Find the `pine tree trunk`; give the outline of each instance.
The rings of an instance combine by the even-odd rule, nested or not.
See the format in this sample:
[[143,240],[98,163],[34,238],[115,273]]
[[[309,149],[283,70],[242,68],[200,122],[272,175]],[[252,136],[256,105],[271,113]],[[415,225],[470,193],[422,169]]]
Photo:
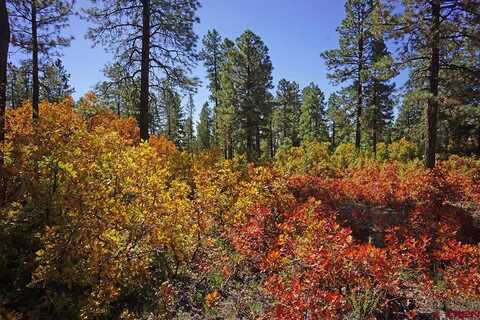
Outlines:
[[31,6],[31,18],[32,40],[32,116],[33,120],[37,120],[39,117],[39,76],[38,53],[38,46],[37,23],[37,12],[36,1],[32,1]]
[[480,123],[479,126],[477,129],[477,155],[480,156]]
[[[6,101],[7,79],[7,65],[10,36],[10,32],[8,14],[6,4],[6,0],[0,0],[0,144],[3,144],[5,137],[5,119]],[[0,149],[0,206],[4,204],[6,200],[6,189],[4,177],[4,172],[3,168],[4,164],[4,158],[2,149]]]
[[372,147],[374,156],[376,156],[377,152],[377,138],[378,140],[377,131],[377,119],[375,118],[373,119],[372,142]]
[[142,18],[143,25],[142,26],[142,41],[141,64],[141,84],[139,116],[140,136],[141,140],[148,140],[149,136],[149,79],[150,45],[150,0],[142,0],[143,7]]
[[231,132],[228,137],[228,142],[227,155],[227,159],[233,159],[234,154],[233,141],[233,140],[231,136]]
[[336,146],[336,124],[334,120],[332,123],[332,150],[335,150]]
[[256,159],[259,159],[261,154],[261,144],[260,129],[258,125],[257,124],[255,131],[255,145]]
[[218,97],[218,93],[220,90],[220,80],[218,74],[218,68],[219,70],[217,58],[218,52],[217,54],[216,49],[214,46],[213,58],[214,56],[214,85],[215,91],[213,95],[214,103],[214,110],[217,110],[218,112],[219,104]]
[[0,143],[4,141],[5,133],[4,134],[5,126],[5,116],[6,102],[7,80],[7,66],[8,52],[10,37],[10,32],[8,16],[6,5],[6,0],[0,0]]
[[246,147],[246,151],[247,159],[249,162],[254,160],[253,157],[253,138],[250,127],[248,124],[247,129],[247,139],[246,143],[247,143]]
[[379,114],[378,95],[378,87],[376,81],[374,84],[373,101],[374,99],[374,111],[372,125],[372,145],[373,153],[376,157],[377,151],[377,146],[378,132],[377,123]]
[[10,102],[12,108],[16,107],[17,106],[15,94],[15,87],[17,83],[16,73],[14,72],[12,72],[12,77],[10,89],[11,93]]
[[429,83],[429,89],[431,96],[428,101],[427,106],[427,127],[425,149],[425,166],[428,168],[435,168],[436,143],[437,129],[438,95],[439,59],[439,38],[440,16],[440,12],[441,8],[440,4],[440,0],[431,0],[432,14],[432,30],[431,49]]
[[359,56],[358,74],[357,83],[357,97],[356,120],[355,144],[355,146],[358,151],[360,149],[361,141],[361,120],[363,100],[363,92],[362,79],[361,74],[363,70],[363,58],[364,44],[363,37],[360,37],[358,44]]
[[31,92],[30,80],[30,75],[27,69],[24,70],[24,75],[23,92],[23,98],[21,95],[18,100],[20,102],[26,97],[30,98]]
[[274,142],[273,135],[273,126],[272,121],[270,116],[269,127],[269,142],[270,156],[272,160],[275,156]]

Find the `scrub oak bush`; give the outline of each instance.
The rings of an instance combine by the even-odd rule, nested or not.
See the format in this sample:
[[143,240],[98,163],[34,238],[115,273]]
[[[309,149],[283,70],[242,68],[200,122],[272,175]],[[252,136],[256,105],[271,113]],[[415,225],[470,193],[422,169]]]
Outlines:
[[274,163],[261,165],[247,164],[243,157],[221,161],[219,152],[214,150],[192,155],[178,149],[164,137],[153,137],[141,143],[135,120],[121,118],[96,106],[93,97],[75,110],[72,100],[40,104],[40,120],[32,123],[29,105],[7,111],[7,137],[3,145],[4,163],[0,177],[3,185],[0,212],[0,316],[9,319],[90,319],[207,318],[212,317],[262,319],[402,319],[414,316],[418,311],[439,306],[480,300],[480,258],[478,219],[480,204],[480,164],[476,159],[455,157],[440,162],[435,170],[427,170],[410,158],[412,150],[406,141],[388,147],[382,160],[357,154],[351,145],[341,145],[332,153],[327,145],[316,142],[281,152]]

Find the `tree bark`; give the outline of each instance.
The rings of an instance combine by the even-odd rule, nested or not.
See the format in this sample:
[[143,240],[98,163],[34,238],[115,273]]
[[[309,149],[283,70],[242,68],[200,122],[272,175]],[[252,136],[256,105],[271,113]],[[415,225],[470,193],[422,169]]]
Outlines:
[[435,167],[436,142],[437,134],[437,121],[438,105],[439,63],[440,63],[439,46],[440,9],[441,10],[440,0],[431,0],[432,18],[432,24],[431,28],[432,32],[430,65],[429,78],[429,89],[431,96],[428,100],[427,107],[427,128],[425,146],[425,166],[431,169]]
[[149,136],[149,76],[150,54],[150,0],[142,0],[143,7],[142,18],[143,23],[142,28],[142,41],[141,64],[141,84],[139,116],[140,136],[141,140],[148,140]]
[[256,159],[259,159],[261,155],[261,150],[260,139],[261,141],[260,129],[258,125],[257,125],[255,129],[255,147]]
[[477,155],[480,156],[480,123],[479,126],[477,129]]
[[[0,0],[0,146],[3,145],[5,138],[5,119],[6,101],[7,79],[7,67],[8,53],[10,38],[10,31],[8,15],[6,4],[6,0]],[[0,206],[4,204],[6,200],[6,187],[4,177],[4,160],[3,149],[0,149]]]
[[270,117],[269,124],[269,143],[270,155],[271,159],[274,159],[275,155],[274,142],[273,132],[273,128],[272,117]]
[[37,120],[39,117],[39,76],[38,53],[38,46],[37,23],[37,10],[36,1],[31,1],[31,18],[32,40],[32,116],[33,120]]
[[[5,137],[5,116],[6,102],[7,80],[7,65],[8,53],[10,37],[10,32],[8,16],[6,5],[6,0],[0,0],[0,142],[3,142]],[[3,158],[1,153],[0,155],[1,159],[0,160],[3,164]]]
[[377,119],[375,118],[374,117],[373,122],[372,143],[372,147],[374,156],[376,156],[377,152]]
[[336,146],[336,122],[334,121],[332,121],[332,150],[335,150]]
[[213,59],[214,57],[214,87],[215,93],[213,94],[214,102],[215,106],[214,107],[215,110],[218,110],[219,104],[218,97],[218,93],[220,90],[220,82],[218,74],[218,63],[217,58],[218,52],[217,54],[216,46],[214,46]]
[[[12,76],[10,88],[10,107],[13,108],[17,107],[18,105],[16,102],[16,98],[15,87],[17,83],[17,79],[16,72],[12,72]],[[8,65],[7,63],[7,67],[8,69]],[[8,83],[9,82],[5,83],[8,84]],[[6,103],[5,104],[6,106]]]
[[376,81],[375,80],[373,91],[373,102],[374,112],[372,122],[372,145],[373,153],[376,157],[377,152],[377,148],[378,132],[377,124],[379,113],[379,109],[380,109],[378,100],[378,86]]
[[364,41],[362,36],[358,42],[359,60],[358,70],[357,85],[357,97],[356,120],[355,144],[355,146],[358,151],[360,149],[361,141],[361,117],[362,113],[363,95],[362,77],[361,74],[363,70],[363,63]]

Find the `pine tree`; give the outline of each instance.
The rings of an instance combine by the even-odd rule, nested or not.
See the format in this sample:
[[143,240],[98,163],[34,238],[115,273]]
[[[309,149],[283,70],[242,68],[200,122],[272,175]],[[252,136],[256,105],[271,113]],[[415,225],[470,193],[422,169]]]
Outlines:
[[330,95],[327,104],[327,120],[329,124],[329,128],[331,140],[332,149],[334,149],[340,144],[345,143],[349,143],[352,141],[353,127],[352,125],[354,120],[351,111],[353,103],[350,100],[352,96],[348,91],[348,88],[337,93],[335,92]]
[[95,26],[90,28],[87,35],[96,44],[102,44],[114,52],[116,61],[122,65],[132,77],[140,73],[139,121],[141,139],[147,140],[150,133],[151,114],[150,103],[152,82],[151,75],[158,79],[167,78],[170,82],[184,83],[189,81],[185,75],[195,61],[195,48],[197,37],[193,31],[194,24],[199,21],[195,14],[199,4],[197,0],[176,1],[170,0],[138,0],[134,1],[118,0],[105,0],[101,1],[91,0],[94,7],[85,10],[87,20],[93,22]]
[[213,29],[214,30],[209,30],[202,40],[203,46],[202,50],[200,51],[199,58],[202,60],[207,71],[207,78],[209,82],[208,87],[211,93],[210,98],[214,105],[214,109],[217,109],[219,104],[218,101],[218,93],[220,89],[220,69],[223,62],[225,58],[225,48],[222,44],[222,39],[217,30]]
[[[99,82],[95,87],[95,92],[103,105],[108,107],[119,116],[130,117],[130,116],[138,118],[138,112],[140,84],[140,79],[129,74],[127,70],[120,63],[113,63],[106,66],[103,71],[106,80]],[[152,122],[151,127],[153,132],[159,132],[159,126],[160,120],[155,118],[156,114],[152,111]]]
[[9,9],[11,18],[12,40],[13,45],[17,46],[25,52],[31,54],[32,72],[32,113],[33,119],[37,119],[39,116],[38,106],[40,97],[40,88],[39,75],[40,55],[48,56],[52,51],[58,48],[68,46],[72,38],[61,36],[61,30],[68,26],[68,20],[73,11],[74,0],[9,0]]
[[365,115],[367,126],[371,135],[371,141],[373,153],[376,154],[376,149],[378,141],[388,141],[387,132],[391,127],[393,119],[393,111],[395,103],[393,97],[395,86],[390,80],[397,75],[394,65],[393,59],[388,51],[384,41],[381,37],[376,37],[370,42],[369,59],[369,67],[367,71],[366,92],[368,106]]
[[324,141],[328,140],[328,135],[326,121],[325,98],[324,94],[316,84],[311,83],[302,90],[302,102],[299,120],[299,136],[302,142],[314,140],[320,140]]
[[[217,63],[219,64],[218,77],[219,84],[216,93],[216,100],[212,109],[212,145],[218,146],[223,150],[225,158],[229,158],[233,157],[234,144],[233,133],[235,124],[233,123],[234,117],[233,105],[229,104],[233,101],[230,95],[233,94],[228,88],[224,90],[220,90],[223,85],[232,85],[231,81],[226,74],[225,70],[230,68],[226,63],[228,54],[235,48],[235,43],[226,37],[221,44],[219,49],[222,53],[218,58]],[[227,101],[227,104],[222,104],[222,101]]]
[[425,166],[432,169],[435,165],[435,156],[438,149],[437,133],[440,102],[448,100],[449,88],[447,88],[449,80],[452,76],[476,81],[479,70],[475,65],[471,63],[472,59],[458,59],[459,56],[468,55],[471,49],[470,44],[477,42],[478,36],[478,12],[480,12],[480,3],[475,1],[435,0],[428,1],[404,0],[401,8],[397,8],[392,20],[387,22],[395,24],[393,35],[404,40],[404,45],[400,53],[402,63],[410,67],[409,87],[419,93],[414,95],[420,98],[419,102],[425,105],[426,109],[425,158]]
[[195,143],[194,138],[195,138],[193,124],[193,116],[195,109],[192,92],[189,95],[187,104],[186,109],[187,116],[184,123],[184,137],[183,141],[184,147],[187,151],[191,153],[194,151],[194,147]]
[[71,87],[69,82],[70,78],[70,74],[67,73],[61,60],[57,58],[54,62],[47,64],[43,66],[42,75],[40,79],[40,95],[41,99],[44,99],[52,102],[56,102],[60,101],[74,93],[74,89]]
[[184,135],[183,127],[184,117],[182,110],[181,102],[181,98],[178,92],[175,91],[172,87],[167,84],[162,90],[162,103],[164,107],[166,120],[164,130],[164,134],[179,147],[183,146],[182,145],[182,139]]
[[424,111],[423,107],[416,97],[413,98],[411,94],[404,96],[397,118],[395,120],[393,132],[393,138],[397,140],[404,138],[416,144],[418,149],[419,150],[423,150],[424,146],[425,122]]
[[[268,53],[268,49],[260,38],[251,31],[246,31],[235,41],[235,47],[228,49],[225,62],[222,67],[221,74],[219,118],[216,122],[220,125],[218,135],[224,137],[224,148],[226,157],[232,157],[234,148],[240,153],[245,155],[249,161],[255,161],[261,157],[261,141],[269,138],[269,122],[271,110],[270,95],[268,91],[271,87],[271,79],[272,65]],[[234,135],[238,140],[234,142],[233,137]]]
[[367,49],[372,36],[372,9],[371,0],[347,0],[345,6],[345,11],[346,15],[337,31],[339,34],[339,48],[323,52],[322,56],[330,72],[328,76],[334,84],[349,83],[355,87],[356,108],[355,123],[355,145],[357,149],[360,148],[361,140],[361,123],[362,113],[365,102],[365,95],[364,91],[365,83],[365,71],[367,68]]
[[[6,0],[0,0],[0,143],[3,143],[4,139],[5,117],[5,113],[7,101],[7,66],[8,56],[10,37],[10,29],[9,20],[6,3]],[[3,167],[3,153],[0,152],[0,168]],[[2,193],[3,195],[3,190],[0,190]]]
[[212,124],[211,111],[207,101],[203,106],[200,113],[199,122],[196,129],[197,135],[197,140],[198,146],[200,150],[205,150],[211,148],[212,132]]
[[32,95],[32,86],[31,65],[28,60],[22,60],[17,67],[12,63],[8,63],[7,78],[7,99],[8,103],[12,108],[20,106],[24,101],[31,99]]
[[278,149],[280,147],[299,146],[300,140],[298,131],[301,103],[301,95],[299,85],[293,81],[292,82],[282,79],[278,83],[273,114],[273,125],[274,145],[274,149]]
[[226,51],[225,60],[221,67],[220,76],[220,91],[218,92],[219,106],[216,110],[214,108],[214,130],[213,135],[215,143],[218,143],[223,150],[225,159],[230,159],[234,156],[236,144],[238,140],[238,136],[236,136],[236,132],[238,132],[238,123],[237,118],[239,106],[239,97],[236,90],[233,76],[236,64],[234,61],[237,54],[237,50],[234,43],[228,39],[225,39],[223,45]]

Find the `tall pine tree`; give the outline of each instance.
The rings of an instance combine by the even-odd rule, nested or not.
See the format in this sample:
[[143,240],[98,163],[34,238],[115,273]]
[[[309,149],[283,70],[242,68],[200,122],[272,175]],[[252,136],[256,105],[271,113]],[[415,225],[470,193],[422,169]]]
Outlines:
[[217,30],[213,29],[214,30],[209,30],[202,40],[203,47],[198,57],[202,60],[207,72],[207,78],[209,82],[208,87],[211,93],[210,98],[214,105],[214,109],[217,109],[219,104],[218,99],[218,93],[220,90],[220,69],[223,62],[225,58],[225,46],[222,45],[222,39],[220,35]]
[[299,119],[299,135],[302,142],[317,140],[328,141],[328,135],[326,121],[325,98],[324,94],[316,84],[311,83],[302,90],[302,102]]
[[[396,13],[388,23],[396,25],[392,34],[404,41],[400,53],[402,63],[409,67],[410,73],[409,85],[411,96],[419,97],[419,103],[425,106],[425,163],[426,167],[431,168],[435,167],[435,160],[439,142],[437,138],[439,109],[450,104],[450,102],[442,105],[441,101],[448,101],[451,96],[453,86],[449,86],[451,78],[463,79],[461,87],[470,88],[463,83],[477,82],[479,72],[477,59],[468,58],[472,49],[471,44],[478,49],[478,18],[480,10],[480,3],[476,1],[434,0],[427,1],[411,0],[404,0],[399,8],[394,1],[383,1],[389,3]],[[461,95],[465,95],[467,91],[462,90]]]
[[73,11],[74,0],[12,0],[8,2],[11,20],[12,38],[12,43],[31,56],[32,72],[32,115],[34,120],[39,117],[40,82],[39,77],[40,55],[46,56],[59,47],[64,47],[69,45],[72,38],[62,36],[61,33],[64,28],[68,26],[68,20]]
[[193,94],[189,93],[186,109],[186,117],[184,123],[184,132],[183,143],[185,150],[186,150],[191,153],[194,151],[195,143],[195,139],[193,121],[193,116],[195,111],[195,107],[193,99]]
[[285,79],[281,79],[278,84],[276,93],[274,110],[273,111],[273,142],[275,151],[280,147],[299,146],[300,140],[298,128],[301,104],[301,94],[299,86],[295,81],[289,81]]
[[206,101],[201,110],[199,118],[199,122],[196,129],[197,137],[197,142],[199,150],[204,150],[209,149],[212,145],[211,146],[212,136],[212,119],[211,110],[208,103]]
[[74,89],[70,85],[70,74],[66,71],[62,61],[60,59],[56,59],[56,60],[43,66],[42,74],[40,80],[40,97],[48,101],[54,102],[58,102],[74,93]]
[[348,88],[340,91],[332,93],[329,97],[327,105],[327,110],[326,114],[329,127],[332,149],[335,149],[339,144],[346,143],[351,143],[352,139],[354,118],[352,114],[352,107],[354,103],[351,99],[352,95],[349,93]]
[[[246,31],[235,41],[235,46],[229,49],[221,71],[220,101],[221,109],[221,115],[225,120],[220,122],[226,132],[224,136],[226,140],[226,155],[230,158],[233,148],[240,153],[245,154],[249,161],[254,161],[260,158],[262,152],[261,145],[263,140],[268,140],[269,136],[271,109],[269,89],[272,85],[272,66],[267,48],[259,36],[250,31]],[[234,143],[233,135],[238,139]]]
[[133,1],[119,0],[106,0],[100,1],[92,0],[93,7],[85,10],[87,19],[95,25],[89,29],[87,36],[97,44],[101,44],[112,50],[115,55],[116,62],[120,63],[133,77],[140,74],[140,92],[138,114],[141,138],[147,140],[150,133],[151,113],[150,102],[151,98],[150,87],[160,79],[166,78],[172,82],[184,83],[188,81],[186,74],[195,61],[195,49],[197,37],[193,30],[194,24],[199,21],[195,14],[199,4],[197,0],[174,1],[170,0],[137,0]]
[[391,133],[391,127],[393,119],[393,110],[395,105],[395,101],[393,97],[395,86],[391,81],[397,74],[394,65],[393,59],[388,51],[382,36],[371,39],[369,51],[369,67],[367,71],[366,92],[368,98],[367,102],[368,104],[365,116],[367,127],[370,131],[372,150],[375,155],[377,148],[377,143],[381,141],[388,141],[390,137],[386,137]]
[[364,91],[366,79],[365,72],[367,68],[368,58],[367,52],[369,43],[372,36],[372,9],[371,0],[347,0],[345,4],[345,16],[337,30],[339,34],[339,48],[323,52],[322,56],[330,72],[328,76],[334,84],[346,83],[349,85],[353,85],[356,102],[355,121],[355,145],[358,150],[361,144],[361,122],[365,101],[365,93]]

